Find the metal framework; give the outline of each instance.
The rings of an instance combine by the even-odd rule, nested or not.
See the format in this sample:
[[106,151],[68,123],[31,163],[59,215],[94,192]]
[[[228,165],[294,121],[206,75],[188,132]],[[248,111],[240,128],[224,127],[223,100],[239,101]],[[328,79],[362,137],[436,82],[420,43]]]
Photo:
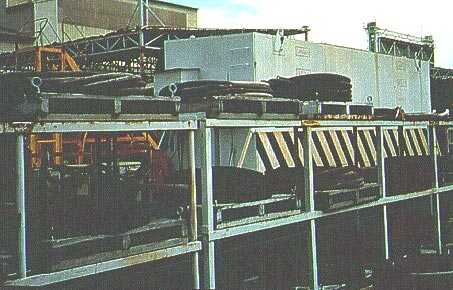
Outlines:
[[[368,208],[381,208],[383,220],[382,240],[383,244],[382,256],[388,260],[391,254],[387,209],[389,205],[424,197],[432,197],[435,205],[433,219],[436,234],[435,238],[437,251],[441,254],[442,248],[440,210],[440,194],[453,191],[453,186],[439,187],[438,178],[437,159],[439,154],[438,147],[432,144],[437,144],[435,129],[438,124],[431,124],[427,122],[379,121],[288,121],[230,120],[209,119],[201,121],[200,127],[202,139],[202,181],[203,219],[202,223],[204,268],[204,288],[216,289],[215,244],[219,240],[298,223],[308,223],[308,249],[300,249],[307,252],[310,272],[309,287],[315,290],[321,289],[319,278],[318,263],[318,254],[316,232],[319,221],[327,217],[356,211]],[[305,207],[306,211],[292,211],[282,215],[263,217],[253,222],[226,228],[217,229],[214,224],[214,209],[212,182],[212,173],[213,157],[212,146],[214,131],[223,128],[249,128],[254,131],[265,130],[292,130],[303,134],[303,158],[305,174]],[[355,140],[358,140],[358,127],[375,128],[376,132],[376,147],[378,159],[378,177],[380,197],[377,201],[331,212],[323,212],[315,210],[315,198],[312,149],[313,147],[312,132],[328,127],[334,128],[345,127],[354,128]],[[432,189],[395,196],[390,196],[385,190],[386,186],[384,160],[384,129],[395,128],[408,127],[421,127],[429,130],[431,154],[433,161],[433,169],[436,181]],[[444,127],[447,123],[440,124]]]
[[396,56],[402,56],[419,60],[428,61],[432,64],[434,64],[434,42],[432,36],[420,37],[400,33],[377,27],[376,22],[372,22],[367,25],[366,29],[369,37],[369,51]]
[[[439,173],[437,168],[439,151],[437,144],[436,129],[440,126],[453,126],[453,122],[435,122],[371,121],[315,121],[295,119],[291,120],[268,120],[208,119],[199,114],[180,115],[180,120],[147,120],[131,122],[110,121],[88,122],[69,121],[65,122],[25,123],[5,123],[0,126],[0,134],[16,134],[17,138],[17,211],[23,214],[25,195],[25,139],[30,133],[110,132],[119,132],[166,130],[186,130],[189,134],[191,181],[191,223],[192,233],[190,242],[186,245],[156,251],[55,273],[30,277],[26,278],[26,247],[25,216],[21,214],[19,251],[20,279],[9,283],[14,286],[40,286],[73,279],[179,255],[193,254],[193,288],[216,289],[215,262],[215,244],[219,240],[297,223],[305,223],[309,225],[308,249],[300,249],[307,252],[310,272],[309,288],[315,290],[320,289],[317,241],[316,233],[319,222],[324,218],[369,208],[378,208],[382,210],[382,240],[383,244],[382,257],[389,258],[391,252],[389,238],[387,206],[423,197],[432,197],[434,202],[433,224],[435,229],[435,238],[437,251],[442,252],[442,242],[440,212],[440,195],[453,191],[453,186],[440,187],[438,180]],[[252,222],[225,228],[217,229],[214,223],[213,179],[212,175],[214,131],[223,128],[248,128],[252,131],[267,130],[293,130],[294,134],[303,135],[302,142],[304,150],[302,156],[305,166],[305,211],[297,210],[284,215],[262,217]],[[352,128],[357,141],[358,128],[374,128],[376,132],[376,147],[380,198],[376,201],[331,212],[316,211],[312,151],[312,132],[322,129],[340,127]],[[384,160],[384,129],[404,127],[420,127],[429,130],[429,144],[435,181],[431,189],[423,191],[394,196],[385,191],[386,187]],[[201,153],[202,205],[202,221],[198,227],[200,236],[197,231],[195,164],[195,131],[199,132]],[[203,251],[204,279],[200,285],[199,277],[198,252]]]
[[187,120],[180,121],[172,119],[163,119],[158,121],[148,120],[123,122],[119,121],[107,121],[89,122],[70,120],[63,122],[25,122],[5,123],[1,124],[0,134],[14,134],[16,138],[16,162],[17,170],[16,181],[17,185],[16,200],[17,211],[20,215],[18,249],[18,271],[19,279],[9,282],[4,286],[17,287],[45,287],[53,284],[132,266],[182,255],[193,255],[193,288],[199,289],[198,253],[201,249],[201,244],[197,239],[197,230],[196,183],[192,181],[191,187],[190,226],[192,230],[189,242],[185,244],[138,254],[117,259],[57,272],[27,277],[28,266],[27,261],[27,236],[26,232],[27,224],[25,200],[27,195],[25,181],[26,175],[25,171],[26,165],[25,157],[27,148],[26,141],[31,134],[44,133],[54,133],[95,132],[103,133],[108,132],[132,132],[155,131],[188,131],[190,169],[193,177],[195,174],[195,150],[194,133],[197,128],[197,121]]
[[[174,39],[182,39],[192,37],[201,37],[242,33],[258,32],[275,35],[278,31],[277,29],[212,29],[159,27],[145,26],[139,29],[124,31],[120,31],[105,35],[92,37],[66,42],[61,45],[75,60],[82,70],[88,70],[116,72],[130,72],[141,73],[151,76],[156,72],[164,69],[163,49],[165,40]],[[16,65],[16,53],[0,54],[0,69],[7,71],[30,69],[31,66],[24,65],[18,68]],[[308,34],[310,28],[306,27],[302,29],[293,29],[285,30],[284,34],[288,36],[302,34]]]
[[433,67],[431,70],[431,78],[436,79],[452,79],[453,77],[453,69],[449,69],[437,67]]

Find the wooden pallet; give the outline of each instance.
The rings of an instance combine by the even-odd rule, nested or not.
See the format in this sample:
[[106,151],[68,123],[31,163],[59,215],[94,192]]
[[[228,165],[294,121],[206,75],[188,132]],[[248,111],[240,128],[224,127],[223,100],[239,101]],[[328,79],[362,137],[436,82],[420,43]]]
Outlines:
[[44,241],[44,252],[43,259],[46,265],[43,271],[57,271],[85,265],[92,263],[96,263],[115,258],[127,256],[127,253],[132,254],[136,254],[140,253],[141,249],[151,249],[156,250],[169,245],[174,246],[188,241],[187,223],[183,220],[161,219],[152,222],[144,226],[122,233],[114,235],[98,235],[78,237],[58,240],[50,240]]
[[370,183],[358,188],[347,189],[331,190],[316,191],[316,200],[317,210],[326,211],[333,211],[353,206],[370,202],[379,199],[379,185],[375,183]]
[[268,114],[283,114],[300,115],[302,111],[302,103],[298,100],[282,98],[274,98],[258,96],[244,95],[235,95],[231,96],[216,96],[206,97],[199,101],[188,103],[183,103],[181,111],[189,113],[200,112],[205,112],[210,117],[216,117],[221,114],[253,114],[257,116],[262,116]]
[[274,214],[293,211],[300,208],[300,204],[297,200],[295,195],[283,194],[275,195],[271,198],[263,200],[243,203],[219,204],[214,205],[215,221],[216,226],[218,229],[240,224],[246,223],[246,220],[257,219],[265,217]]

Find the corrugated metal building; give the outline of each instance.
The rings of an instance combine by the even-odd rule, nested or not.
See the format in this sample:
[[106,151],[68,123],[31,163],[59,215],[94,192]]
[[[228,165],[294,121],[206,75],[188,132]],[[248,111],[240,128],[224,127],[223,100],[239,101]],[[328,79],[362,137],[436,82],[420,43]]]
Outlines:
[[4,1],[0,1],[0,53],[3,52],[15,50],[16,42],[20,47],[28,45],[32,44],[33,28],[32,24],[26,25],[27,21],[33,17],[33,9],[31,5],[26,5],[19,9],[13,8],[7,8],[15,1],[8,0]]
[[430,66],[428,61],[422,61],[332,45],[298,40],[293,38],[268,35],[257,33],[166,41],[165,46],[165,59],[166,69],[171,71],[156,77],[155,91],[166,85],[170,81],[189,80],[179,74],[179,69],[183,69],[185,74],[192,71],[200,80],[206,79],[252,81],[267,80],[278,76],[289,77],[308,73],[327,72],[341,74],[351,78],[353,87],[353,103],[360,104],[372,103],[376,107],[382,107],[393,108],[401,105],[406,112],[431,112],[430,87]]
[[[32,36],[40,31],[45,23],[43,42],[47,43],[61,40],[64,28],[65,39],[74,39],[102,34],[130,27],[135,27],[139,22],[138,12],[133,16],[138,0],[82,0],[74,1],[52,0],[35,1],[29,0],[6,0],[0,2],[0,26],[14,30],[22,30]],[[149,4],[159,19],[163,21],[166,26],[175,27],[196,27],[198,10],[194,8],[162,1],[150,0]],[[160,24],[156,17],[149,13],[149,25],[156,25]]]
[[21,48],[26,47],[32,45],[33,41],[33,37],[29,36],[29,34],[20,33],[20,32],[2,27],[0,27],[0,53],[4,52],[8,52],[16,49],[17,48]]
[[[137,0],[92,0],[64,1],[58,0],[59,23],[64,23],[65,32],[72,38],[80,37],[80,31],[86,36],[97,35],[126,28],[128,26],[135,27],[138,23],[139,18],[137,12],[133,18],[131,17],[137,4]],[[197,9],[189,7],[161,1],[149,1],[150,5],[159,18],[166,26],[175,27],[197,27]],[[149,13],[148,17],[149,21],[149,25],[158,25],[160,24],[156,17]]]

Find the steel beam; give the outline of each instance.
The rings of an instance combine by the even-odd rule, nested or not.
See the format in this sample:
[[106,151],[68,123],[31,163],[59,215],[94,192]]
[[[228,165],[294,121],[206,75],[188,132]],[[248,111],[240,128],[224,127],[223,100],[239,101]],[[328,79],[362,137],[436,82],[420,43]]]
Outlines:
[[[380,193],[381,198],[386,198],[387,194],[386,191],[385,168],[385,152],[384,141],[385,143],[384,135],[384,131],[383,127],[379,126],[376,129],[376,146],[378,174],[378,181]],[[384,254],[385,259],[390,259],[389,237],[388,218],[387,205],[383,205],[383,218]]]
[[255,120],[249,119],[251,120],[243,119],[245,120],[229,119],[206,119],[206,126],[209,127],[237,128],[245,127],[254,128],[264,127],[268,128],[287,127],[299,127],[301,124],[301,122],[297,120]]
[[[305,210],[308,212],[315,212],[315,199],[314,176],[313,169],[312,146],[312,129],[309,127],[304,127],[303,134],[303,155],[304,159],[305,199]],[[319,278],[318,267],[316,231],[317,225],[315,219],[309,221],[308,238],[308,257],[310,273],[309,287],[314,290],[319,290]]]
[[215,266],[215,248],[214,241],[210,240],[211,235],[214,231],[213,193],[212,166],[212,129],[207,127],[205,122],[201,122],[201,138],[202,154],[201,158],[202,194],[202,218],[203,248],[204,270],[204,283],[203,288],[208,289],[216,289]]
[[139,22],[140,28],[139,32],[140,46],[141,48],[144,47],[144,34],[143,29],[145,25],[144,20],[145,22],[145,15],[144,17],[145,11],[145,5],[144,0],[140,0],[138,1],[139,9]]
[[385,188],[386,183],[385,176],[385,149],[384,145],[385,141],[384,134],[384,129],[381,127],[377,127],[376,130],[376,155],[377,159],[378,175],[378,183],[380,186],[380,195],[383,199],[387,196],[386,191],[386,186]]
[[[147,11],[146,12],[145,14],[144,12],[144,26],[146,26],[146,28],[149,24],[149,15]],[[144,3],[145,7],[149,7],[149,0],[145,0]]]
[[142,121],[80,121],[55,122],[23,123],[5,123],[0,126],[0,133],[16,133],[18,128],[27,127],[30,133],[67,133],[90,132],[130,132],[160,130],[158,131],[171,130],[190,130],[197,129],[197,122],[193,121],[176,121],[168,120],[146,121],[142,120]]
[[[294,138],[293,154],[294,158],[294,165],[295,167],[300,166],[302,165],[300,161],[301,160],[300,151],[300,134],[299,127],[293,127],[292,130]],[[303,193],[302,189],[298,188],[297,189],[297,184],[296,186],[296,199],[297,207],[301,210],[299,211],[303,212],[302,202],[304,202],[303,199]]]
[[427,197],[431,196],[437,193],[441,194],[453,191],[453,186],[449,186],[445,187],[442,187],[437,190],[429,190],[399,195],[400,196],[392,196],[379,199],[379,200],[331,212],[325,212],[317,211],[309,213],[300,213],[296,211],[291,215],[262,221],[251,224],[247,224],[223,229],[214,231],[211,235],[211,240],[218,240],[226,238],[238,236],[246,234],[288,225],[322,219],[328,217],[339,215],[365,209],[371,208],[380,207],[403,202],[415,199]]
[[70,269],[58,272],[32,276],[23,279],[7,282],[5,286],[21,288],[22,287],[48,288],[47,286],[89,276],[96,275],[107,272],[135,266],[155,261],[192,253],[201,250],[201,242],[191,242],[186,245],[177,246],[144,253],[99,263]]
[[20,222],[18,232],[18,259],[19,277],[24,279],[27,275],[27,257],[26,246],[27,242],[26,237],[26,208],[25,201],[26,197],[25,186],[25,134],[17,134],[16,153],[16,194],[17,192],[16,201],[17,211],[20,217]]
[[352,140],[353,152],[353,163],[355,167],[358,167],[359,163],[358,160],[359,160],[358,156],[361,154],[359,154],[358,141],[359,136],[358,133],[358,127],[353,127],[353,136]]
[[[198,240],[198,236],[197,205],[197,198],[196,175],[196,170],[195,147],[195,132],[191,129],[189,132],[189,164],[191,176],[191,203],[190,207],[191,213],[191,241],[194,242]],[[193,257],[192,265],[193,281],[193,289],[200,289],[199,268],[199,257],[198,252],[194,252]]]
[[[433,212],[433,221],[435,236],[435,247],[439,255],[442,254],[442,234],[441,227],[440,204],[440,197],[438,192],[432,196]],[[437,131],[435,126],[429,126],[429,141],[430,155],[432,159],[433,168],[434,176],[433,186],[436,190],[439,189],[438,159],[439,151],[437,137]]]

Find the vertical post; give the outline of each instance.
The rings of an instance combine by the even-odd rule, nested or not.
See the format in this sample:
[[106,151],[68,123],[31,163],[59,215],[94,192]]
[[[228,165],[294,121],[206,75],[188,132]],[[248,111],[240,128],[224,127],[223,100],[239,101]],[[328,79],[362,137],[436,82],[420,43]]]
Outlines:
[[213,192],[212,169],[212,129],[206,127],[206,122],[201,122],[202,161],[201,165],[202,185],[202,220],[203,224],[202,228],[203,232],[203,249],[204,271],[204,283],[203,288],[208,289],[216,289],[215,268],[215,242],[210,240],[211,235],[214,230]]
[[378,173],[378,180],[380,191],[380,196],[384,198],[387,195],[386,190],[385,183],[386,185],[385,178],[385,158],[384,135],[384,131],[383,127],[377,127],[376,130],[376,136],[377,142],[376,146]]
[[438,159],[439,151],[437,137],[437,128],[433,125],[432,124],[429,128],[429,136],[430,152],[432,160],[433,165],[434,179],[433,185],[435,189],[439,188],[438,167]]
[[[352,156],[353,166],[358,169],[359,165],[359,146],[358,148],[359,129],[356,125],[352,129],[353,132],[352,137],[352,146],[353,152]],[[362,243],[362,234],[360,220],[360,211],[358,210],[354,212],[355,214],[355,224],[350,226],[355,226],[355,243],[360,244]],[[355,288],[359,288],[358,285],[359,282],[356,276],[351,276],[351,287],[355,289]],[[355,259],[359,262],[363,253],[362,248],[358,247]],[[354,269],[351,269],[351,273],[355,271]],[[358,192],[357,197],[358,199]]]
[[[439,151],[438,153],[437,131],[435,126],[431,125],[429,128],[429,141],[430,153],[432,160],[434,176],[433,186],[436,191],[439,187],[438,166],[438,157]],[[441,228],[440,205],[440,197],[438,192],[436,192],[433,197],[434,212],[433,217],[435,232],[435,246],[438,253],[440,256],[442,253],[442,243]]]
[[[307,212],[311,212],[315,211],[315,199],[314,176],[313,168],[312,147],[312,130],[309,126],[304,128],[303,149],[304,165],[305,193],[305,209]],[[319,279],[318,270],[317,253],[316,230],[316,221],[312,219],[309,223],[308,238],[308,250],[310,265],[309,263],[310,274],[310,278],[309,285],[312,290],[319,290]]]
[[39,155],[38,148],[38,142],[37,135],[35,134],[31,134],[30,137],[30,152],[32,157],[32,161],[33,167],[39,167],[40,165]]
[[404,128],[403,126],[399,126],[398,129],[398,156],[401,157],[407,155],[405,154],[406,150],[406,145],[404,133]]
[[139,10],[139,25],[140,31],[139,30],[140,39],[140,46],[143,47],[144,45],[143,31],[142,29],[145,25],[145,15],[144,17],[145,11],[145,5],[144,0],[138,0]]
[[[380,193],[381,198],[385,198],[387,194],[386,192],[385,169],[385,162],[384,131],[383,127],[379,126],[376,129],[376,143],[378,175],[378,181]],[[384,245],[384,255],[386,260],[390,258],[389,239],[388,218],[387,207],[385,204],[383,207],[383,223]]]
[[[41,57],[42,57],[41,53],[41,49],[40,47],[36,47],[35,50],[35,54],[34,67],[36,72],[42,72],[42,61]],[[41,45],[42,47],[42,44]]]
[[[191,176],[191,203],[190,207],[191,211],[191,241],[197,241],[198,237],[198,233],[197,208],[197,198],[196,175],[195,147],[195,133],[192,129],[189,132],[189,165]],[[193,255],[192,267],[193,279],[193,289],[200,289],[199,272],[199,255],[197,251]]]
[[[295,127],[293,128],[294,142],[294,153],[293,151],[294,161],[295,167],[301,166],[300,161],[299,140],[299,127]],[[303,195],[302,195],[304,188],[297,188],[297,181],[295,185],[296,187],[296,203],[298,208],[302,211],[305,209],[302,205],[302,199]]]
[[358,133],[358,127],[354,126],[353,129],[353,137],[352,141],[353,151],[353,163],[354,167],[358,167],[359,163],[358,161],[359,159],[358,138],[359,138]]
[[20,217],[20,223],[18,233],[18,258],[19,274],[20,278],[25,278],[27,275],[27,264],[26,241],[26,221],[25,190],[25,136],[21,133],[17,136],[16,151],[16,194],[17,192],[16,200],[16,204],[18,213]]
[[63,138],[61,133],[55,133],[54,135],[53,133],[54,143],[54,151],[53,153],[55,157],[55,165],[60,166],[61,164],[62,166],[64,161],[63,156]]
[[[149,24],[149,13],[148,9],[145,9],[144,16],[144,26],[148,26]],[[149,4],[149,0],[145,0],[145,5],[146,7],[150,7]]]
[[145,5],[144,0],[138,0],[139,10],[139,35],[140,55],[140,71],[143,75],[144,69],[144,50],[145,44],[143,28],[145,25],[145,15],[144,17],[145,12],[148,13],[145,9]]

